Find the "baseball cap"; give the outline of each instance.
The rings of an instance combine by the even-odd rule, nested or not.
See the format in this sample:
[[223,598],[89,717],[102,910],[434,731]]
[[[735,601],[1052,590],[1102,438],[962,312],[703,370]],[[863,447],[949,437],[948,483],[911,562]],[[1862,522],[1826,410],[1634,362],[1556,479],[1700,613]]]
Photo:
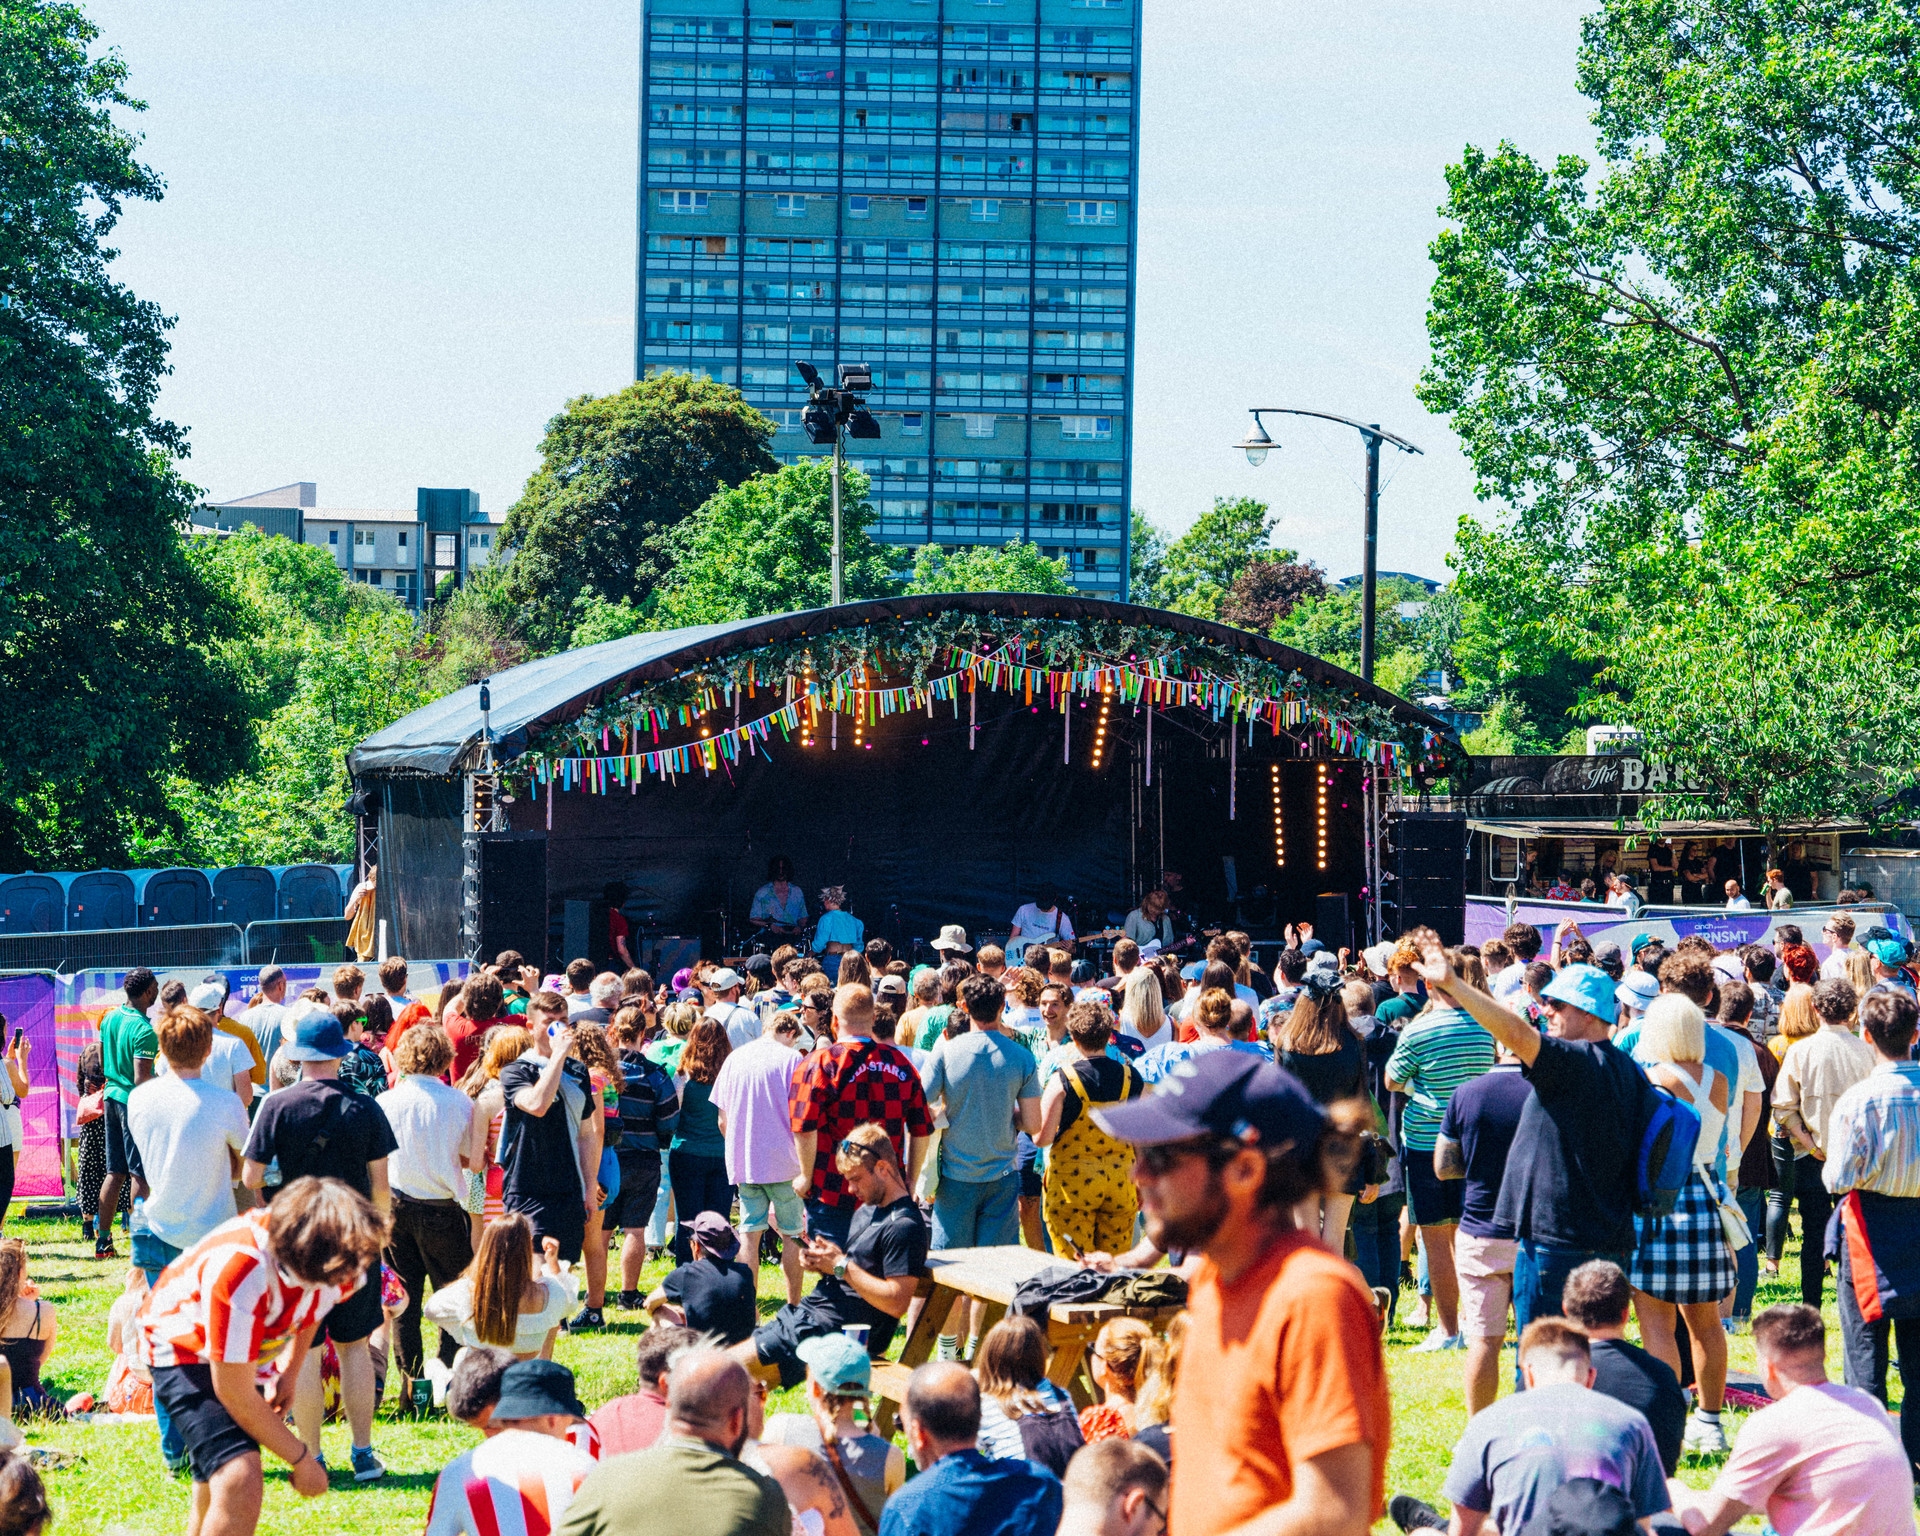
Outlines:
[[1185,1141],[1211,1133],[1273,1147],[1290,1141],[1301,1147],[1319,1137],[1327,1116],[1297,1078],[1251,1053],[1221,1048],[1183,1060],[1145,1097],[1093,1108],[1094,1121],[1114,1137],[1141,1146]]
[[1181,969],[1180,975],[1183,980],[1192,981],[1199,980],[1204,973],[1205,963],[1196,961],[1189,964]]
[[727,967],[721,967],[709,973],[707,985],[711,990],[723,991],[744,985],[744,978],[736,971]]
[[292,1043],[281,1048],[287,1059],[295,1061],[339,1060],[347,1055],[350,1049],[339,1022],[331,1012],[310,1004],[307,1011],[294,1020],[294,1037]]
[[1566,1003],[1610,1024],[1617,1018],[1618,1007],[1613,980],[1597,967],[1583,964],[1574,964],[1563,967],[1541,991],[1541,997]]
[[843,1332],[833,1332],[807,1339],[798,1345],[795,1352],[808,1368],[808,1374],[829,1392],[868,1391],[871,1381],[872,1363],[866,1349]]
[[537,1358],[513,1363],[501,1376],[499,1398],[493,1414],[494,1421],[508,1421],[554,1415],[585,1417],[585,1411],[576,1394],[573,1372],[557,1362]]
[[694,1219],[683,1224],[691,1237],[699,1240],[704,1248],[723,1260],[730,1260],[740,1247],[738,1235],[726,1218],[716,1211],[708,1210],[698,1213]]
[[1636,1012],[1643,1012],[1659,994],[1660,986],[1657,978],[1642,970],[1636,969],[1625,976],[1615,989],[1615,996],[1619,1005]]
[[189,1005],[201,1011],[218,1014],[224,1006],[226,991],[221,983],[213,981],[206,981],[197,986],[189,993],[188,1000]]
[[1642,949],[1659,942],[1656,936],[1643,931],[1633,934],[1627,943],[1627,952],[1630,960],[1636,959]]
[[877,979],[874,989],[876,994],[905,995],[907,991],[905,980],[897,974],[888,974]]
[[1902,939],[1890,933],[1883,937],[1875,937],[1865,940],[1863,946],[1881,964],[1892,967],[1904,964],[1909,956],[1908,946]]

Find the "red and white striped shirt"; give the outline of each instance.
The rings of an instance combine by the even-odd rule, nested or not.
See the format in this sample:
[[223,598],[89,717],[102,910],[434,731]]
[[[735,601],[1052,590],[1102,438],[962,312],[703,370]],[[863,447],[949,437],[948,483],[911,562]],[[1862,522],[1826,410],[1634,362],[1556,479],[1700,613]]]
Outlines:
[[164,1270],[142,1306],[138,1318],[140,1359],[150,1368],[220,1363],[255,1363],[264,1377],[288,1341],[326,1316],[352,1289],[301,1284],[277,1264],[268,1245],[268,1211],[253,1210],[221,1225]]
[[426,1536],[547,1536],[558,1526],[579,1486],[596,1464],[585,1451],[564,1440],[526,1430],[506,1429],[450,1462],[437,1479],[426,1525]]

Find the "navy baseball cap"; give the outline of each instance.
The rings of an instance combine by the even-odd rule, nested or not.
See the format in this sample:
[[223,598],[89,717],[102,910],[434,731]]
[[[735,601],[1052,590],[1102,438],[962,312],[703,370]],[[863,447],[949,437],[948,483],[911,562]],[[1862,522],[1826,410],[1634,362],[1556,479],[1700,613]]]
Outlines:
[[1222,1047],[1193,1056],[1175,1066],[1145,1097],[1093,1108],[1093,1120],[1115,1138],[1137,1145],[1168,1144],[1212,1134],[1275,1147],[1290,1141],[1301,1147],[1317,1139],[1326,1122],[1326,1114],[1296,1077],[1251,1053]]

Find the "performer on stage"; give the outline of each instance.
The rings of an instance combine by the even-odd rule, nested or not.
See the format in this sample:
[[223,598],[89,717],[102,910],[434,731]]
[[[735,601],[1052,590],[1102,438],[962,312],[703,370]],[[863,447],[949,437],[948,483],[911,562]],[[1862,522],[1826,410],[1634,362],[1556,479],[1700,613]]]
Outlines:
[[1174,941],[1174,925],[1168,913],[1169,897],[1165,888],[1155,887],[1144,896],[1139,907],[1126,916],[1123,926],[1125,935],[1143,949],[1150,943],[1158,943],[1162,951],[1171,949]]
[[845,910],[846,896],[844,886],[831,886],[820,890],[819,897],[823,910],[816,927],[812,942],[813,952],[819,956],[838,956],[861,949],[864,943],[864,923]]
[[779,855],[770,860],[768,868],[769,880],[755,894],[749,911],[749,924],[761,934],[771,939],[790,940],[803,934],[808,915],[804,895],[793,883],[793,865],[785,855]]
[[1075,937],[1071,921],[1059,907],[1056,890],[1049,884],[1037,888],[1033,900],[1021,906],[1012,918],[1012,928],[1006,948],[1010,959],[1016,954],[1023,957],[1027,944],[1036,942],[1057,943],[1071,950]]

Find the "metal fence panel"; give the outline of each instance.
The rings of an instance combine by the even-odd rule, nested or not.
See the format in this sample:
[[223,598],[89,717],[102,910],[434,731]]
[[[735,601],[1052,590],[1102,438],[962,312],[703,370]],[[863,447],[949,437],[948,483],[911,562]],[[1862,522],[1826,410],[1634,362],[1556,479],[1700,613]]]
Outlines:
[[350,921],[343,917],[263,920],[248,924],[245,931],[245,963],[256,966],[265,965],[330,964],[354,958],[345,944]]
[[0,934],[0,971],[46,970],[65,975],[88,969],[126,969],[141,965],[157,970],[190,966],[227,966],[244,964],[245,940],[238,925],[221,923],[157,927],[86,930],[66,933]]

